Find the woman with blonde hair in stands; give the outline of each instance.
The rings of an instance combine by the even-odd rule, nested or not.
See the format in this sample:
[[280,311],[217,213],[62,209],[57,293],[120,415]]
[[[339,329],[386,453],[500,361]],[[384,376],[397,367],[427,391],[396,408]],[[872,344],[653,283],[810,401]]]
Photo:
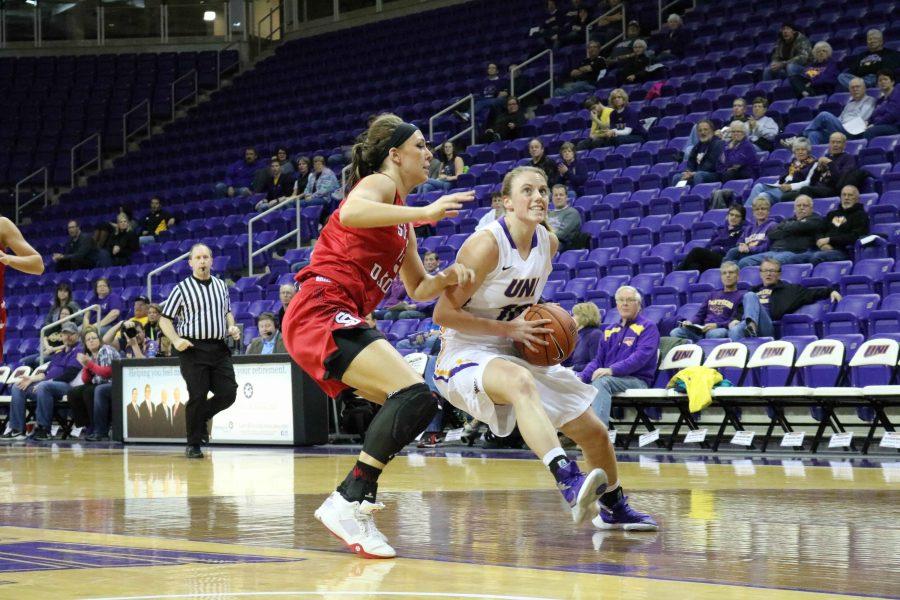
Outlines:
[[601,318],[598,307],[593,302],[585,302],[574,305],[571,312],[578,328],[578,338],[575,349],[570,357],[563,362],[564,366],[570,367],[576,372],[580,372],[596,355],[600,339],[601,332],[600,328]]

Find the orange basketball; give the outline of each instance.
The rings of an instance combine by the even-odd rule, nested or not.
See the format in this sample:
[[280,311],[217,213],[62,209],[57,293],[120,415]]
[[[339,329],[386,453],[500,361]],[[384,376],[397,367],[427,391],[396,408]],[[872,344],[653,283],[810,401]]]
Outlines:
[[560,306],[553,304],[538,304],[530,307],[526,310],[524,318],[528,321],[539,319],[549,319],[550,323],[545,324],[544,327],[553,331],[544,335],[544,339],[550,343],[546,346],[538,345],[533,352],[520,342],[515,342],[515,346],[523,359],[536,366],[549,366],[559,364],[571,355],[575,348],[578,336],[577,331],[577,326],[573,318]]

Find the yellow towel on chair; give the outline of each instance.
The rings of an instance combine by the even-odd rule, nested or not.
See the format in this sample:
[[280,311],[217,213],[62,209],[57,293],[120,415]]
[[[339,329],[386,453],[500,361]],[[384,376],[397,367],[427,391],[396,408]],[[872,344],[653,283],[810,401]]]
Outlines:
[[712,400],[711,392],[714,386],[721,382],[723,378],[719,372],[712,368],[700,366],[695,366],[680,370],[672,377],[667,386],[669,388],[674,388],[677,381],[682,381],[686,389],[689,401],[689,410],[693,413],[698,412],[711,404]]

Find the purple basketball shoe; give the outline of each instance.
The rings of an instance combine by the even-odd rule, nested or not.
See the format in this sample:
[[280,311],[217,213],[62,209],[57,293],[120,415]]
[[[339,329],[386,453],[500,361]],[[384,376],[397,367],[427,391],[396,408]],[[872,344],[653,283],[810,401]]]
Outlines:
[[599,514],[591,520],[595,527],[605,530],[618,529],[629,531],[656,531],[660,528],[657,523],[650,515],[639,512],[629,506],[626,495],[620,501],[611,508],[607,508],[599,502]]
[[571,508],[573,521],[580,524],[590,514],[594,514],[600,496],[605,493],[608,481],[606,473],[601,469],[596,469],[586,474],[580,471],[576,462],[570,460],[567,465],[561,469],[562,479],[558,484],[559,489]]

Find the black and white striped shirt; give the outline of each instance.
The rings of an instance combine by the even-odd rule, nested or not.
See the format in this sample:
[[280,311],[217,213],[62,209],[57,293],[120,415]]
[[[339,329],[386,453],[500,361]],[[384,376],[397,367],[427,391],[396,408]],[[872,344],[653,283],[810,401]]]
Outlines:
[[227,333],[226,315],[231,311],[230,301],[227,286],[221,279],[211,276],[209,280],[202,281],[191,275],[176,285],[162,307],[162,315],[177,323],[177,332],[181,337],[202,340],[224,340]]

